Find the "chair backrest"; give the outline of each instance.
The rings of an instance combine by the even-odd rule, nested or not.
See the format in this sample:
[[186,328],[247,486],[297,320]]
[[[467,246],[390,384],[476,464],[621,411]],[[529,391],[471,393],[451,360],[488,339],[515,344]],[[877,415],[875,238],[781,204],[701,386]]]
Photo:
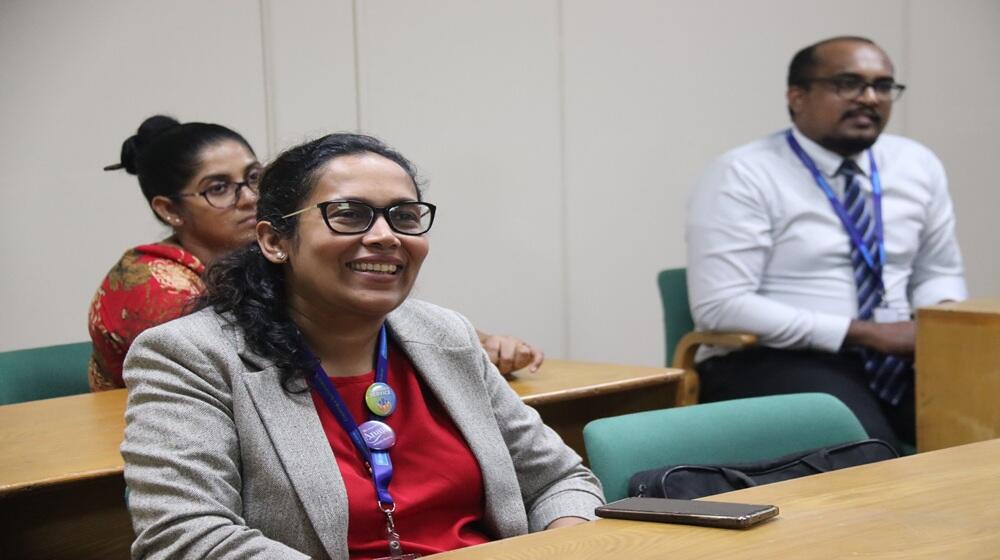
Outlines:
[[84,393],[89,391],[87,370],[92,351],[92,343],[84,342],[2,352],[0,352],[0,405]]
[[583,432],[590,467],[602,482],[606,498],[610,501],[626,497],[629,477],[639,471],[675,464],[734,464],[760,461],[799,451],[865,439],[869,437],[855,416],[843,403],[831,395],[818,393],[799,393],[741,399],[650,411],[594,420],[586,425]]
[[690,311],[688,300],[686,273],[686,268],[675,268],[661,271],[657,277],[661,300],[664,322],[665,344],[665,363],[668,367],[672,364],[673,354],[678,343],[683,336],[694,329],[693,320]]

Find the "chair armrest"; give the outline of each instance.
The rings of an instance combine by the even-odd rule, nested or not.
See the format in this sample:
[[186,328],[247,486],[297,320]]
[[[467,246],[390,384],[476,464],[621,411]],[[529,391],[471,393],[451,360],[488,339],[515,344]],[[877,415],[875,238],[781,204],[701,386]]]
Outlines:
[[745,348],[755,345],[758,339],[756,335],[748,333],[739,333],[704,331],[693,331],[683,336],[677,345],[673,357],[673,368],[693,369],[695,354],[700,345],[711,345],[737,349]]
[[699,380],[694,362],[696,351],[702,345],[711,345],[737,349],[747,348],[756,344],[758,340],[756,335],[748,333],[740,333],[701,331],[692,331],[681,338],[674,351],[672,367],[684,369],[684,376],[679,384],[676,400],[678,407],[698,403]]

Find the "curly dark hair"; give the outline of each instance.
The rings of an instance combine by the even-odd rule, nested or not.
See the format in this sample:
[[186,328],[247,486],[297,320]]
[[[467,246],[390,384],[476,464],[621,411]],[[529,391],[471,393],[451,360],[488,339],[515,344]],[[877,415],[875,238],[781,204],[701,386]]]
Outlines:
[[[255,242],[213,262],[205,274],[206,290],[196,304],[195,308],[211,307],[217,312],[231,315],[244,332],[248,347],[257,354],[272,361],[281,371],[281,382],[286,391],[292,392],[293,382],[311,374],[315,359],[305,346],[299,329],[288,313],[284,268],[267,260]],[[405,157],[376,138],[362,134],[336,133],[287,149],[265,168],[261,178],[257,208],[257,221],[268,221],[281,236],[294,237],[297,233],[298,217],[281,218],[299,209],[312,192],[323,165],[334,158],[361,153],[375,153],[397,163],[412,178],[419,200],[422,196],[414,166]],[[304,390],[306,386],[293,383]]]

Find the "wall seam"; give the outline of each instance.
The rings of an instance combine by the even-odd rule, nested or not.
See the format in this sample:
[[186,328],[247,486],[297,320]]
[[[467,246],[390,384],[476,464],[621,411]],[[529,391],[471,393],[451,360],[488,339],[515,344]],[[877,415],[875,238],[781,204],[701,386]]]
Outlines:
[[360,59],[359,46],[360,48],[359,33],[360,29],[359,20],[358,5],[357,0],[352,0],[351,4],[352,10],[352,26],[353,53],[355,96],[355,106],[356,128],[356,132],[362,132],[362,102],[361,97],[362,87],[361,82]]
[[269,55],[269,36],[265,19],[266,10],[265,6],[266,0],[259,0],[258,5],[259,10],[261,55],[264,101],[264,111],[266,142],[268,150],[268,158],[275,154],[277,146],[274,104],[272,97],[274,92],[273,83],[273,73],[271,69],[271,61]]
[[574,357],[572,340],[571,301],[571,276],[569,272],[570,263],[568,193],[567,164],[566,95],[565,41],[564,24],[564,7],[563,0],[556,0],[556,25],[557,47],[559,122],[560,221],[561,247],[561,294],[563,329],[563,345],[565,356],[570,359]]
[[[911,81],[912,77],[911,71],[913,67],[910,61],[913,59],[911,35],[913,23],[912,19],[911,0],[903,0],[901,19],[903,23],[902,45],[903,51],[903,73],[907,81]],[[903,136],[911,137],[910,122],[909,116],[910,112],[908,104],[902,112],[902,121],[901,132]]]

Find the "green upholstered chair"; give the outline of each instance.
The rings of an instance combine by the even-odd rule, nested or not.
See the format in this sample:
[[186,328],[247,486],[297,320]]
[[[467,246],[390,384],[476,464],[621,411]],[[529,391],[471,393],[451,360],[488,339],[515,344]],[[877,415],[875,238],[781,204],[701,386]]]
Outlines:
[[636,472],[674,464],[734,464],[761,461],[800,451],[866,439],[868,435],[852,412],[840,401],[831,395],[819,393],[799,393],[740,399],[643,412],[595,420],[585,426],[583,434],[591,469],[602,482],[606,498],[611,501],[626,497],[629,478]]
[[737,348],[744,348],[756,344],[757,336],[747,333],[731,333],[695,331],[688,301],[688,294],[685,267],[662,270],[658,275],[658,284],[663,312],[664,324],[666,365],[684,370],[685,374],[678,386],[676,401],[679,406],[697,403],[699,386],[698,377],[694,364],[694,360],[697,349],[704,344]]
[[84,342],[2,352],[0,352],[0,405],[84,393],[89,392],[88,379],[88,364],[92,351],[92,343]]

